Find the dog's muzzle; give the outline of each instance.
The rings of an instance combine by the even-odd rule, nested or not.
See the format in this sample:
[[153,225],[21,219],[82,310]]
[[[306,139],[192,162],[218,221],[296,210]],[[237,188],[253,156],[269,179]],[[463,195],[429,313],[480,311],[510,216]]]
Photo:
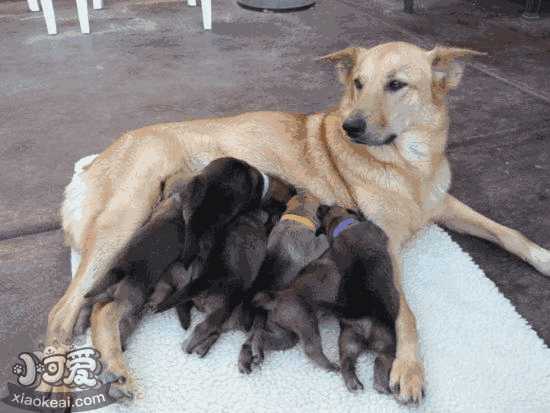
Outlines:
[[356,144],[375,146],[390,144],[397,138],[397,134],[390,134],[381,139],[370,134],[367,129],[367,123],[364,117],[360,116],[352,116],[343,123],[342,127],[352,142]]

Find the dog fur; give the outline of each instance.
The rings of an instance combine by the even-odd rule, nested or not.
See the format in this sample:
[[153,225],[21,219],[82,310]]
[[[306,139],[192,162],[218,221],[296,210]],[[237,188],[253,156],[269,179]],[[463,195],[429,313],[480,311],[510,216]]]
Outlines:
[[[387,238],[380,228],[368,221],[360,222],[358,214],[337,206],[330,208],[320,207],[320,217],[331,242],[331,247],[323,255],[306,266],[286,288],[277,292],[270,291],[260,292],[252,302],[268,311],[267,320],[278,328],[273,335],[266,328],[258,334],[256,346],[260,355],[265,350],[280,350],[292,347],[298,339],[302,342],[306,355],[319,366],[330,371],[336,370],[337,366],[328,360],[323,351],[318,325],[318,316],[330,312],[341,320],[340,355],[344,380],[350,392],[363,387],[355,373],[356,360],[363,350],[370,348],[381,353],[375,366],[375,389],[389,391],[389,372],[386,368],[395,355],[395,323],[399,306],[399,295],[393,283],[391,260],[387,250]],[[290,333],[283,336],[280,328]]]
[[[439,222],[454,230],[474,235],[494,242],[531,264],[545,275],[550,275],[550,251],[535,244],[516,231],[505,227],[477,213],[447,193],[451,180],[450,168],[445,153],[449,124],[446,94],[459,85],[462,74],[461,59],[478,53],[471,50],[443,47],[426,50],[409,43],[391,42],[368,48],[352,47],[325,56],[323,60],[337,63],[340,78],[345,88],[339,106],[326,112],[307,115],[276,112],[257,112],[228,117],[159,124],[126,133],[106,149],[80,176],[87,190],[78,209],[82,214],[78,216],[66,201],[62,207],[62,221],[67,241],[82,257],[78,270],[63,296],[51,310],[48,319],[47,344],[57,344],[62,352],[71,342],[74,325],[91,285],[106,276],[117,256],[140,226],[146,221],[160,196],[163,181],[178,170],[197,172],[214,159],[229,156],[244,160],[265,172],[277,173],[294,185],[305,188],[326,203],[359,208],[364,215],[381,227],[388,236],[394,271],[394,282],[401,296],[396,324],[396,358],[392,365],[390,380],[400,402],[421,401],[425,377],[419,355],[415,318],[400,287],[402,245],[429,222]],[[365,118],[367,126],[364,136],[353,142],[343,129],[344,121],[358,113]],[[112,331],[112,318],[92,318],[92,329]],[[395,79],[407,85],[397,91],[390,91],[387,85]],[[75,186],[68,186],[65,199],[72,199]],[[393,135],[391,143],[378,145]],[[117,360],[117,368],[122,368],[123,360]],[[130,199],[133,203],[130,211],[127,206]]]

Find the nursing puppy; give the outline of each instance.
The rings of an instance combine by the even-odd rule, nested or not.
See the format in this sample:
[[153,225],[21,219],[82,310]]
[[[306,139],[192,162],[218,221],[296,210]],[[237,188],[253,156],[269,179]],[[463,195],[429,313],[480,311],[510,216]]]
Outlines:
[[93,304],[109,302],[115,300],[119,302],[121,313],[121,319],[118,327],[123,348],[127,339],[136,326],[148,297],[160,277],[169,266],[178,259],[184,246],[185,224],[181,217],[182,201],[179,194],[174,194],[160,202],[153,212],[151,219],[134,236],[115,266],[101,284],[95,285],[85,297],[89,300],[80,315],[74,331],[78,334],[83,333],[89,324],[89,319]]
[[322,206],[319,211],[319,216],[330,241],[331,247],[331,256],[338,269],[341,279],[335,302],[321,304],[340,320],[340,329],[339,346],[341,371],[347,388],[352,392],[364,388],[356,374],[356,362],[360,354],[368,349],[377,353],[374,368],[374,387],[378,392],[390,393],[389,381],[391,367],[395,357],[396,338],[395,333],[395,323],[399,306],[399,295],[393,283],[393,270],[387,247],[388,239],[381,229],[369,221],[357,222],[355,216],[343,208]]
[[[329,312],[341,319],[340,356],[344,378],[348,389],[353,390],[362,387],[355,374],[355,363],[359,354],[368,347],[384,353],[375,364],[376,388],[380,390],[389,389],[389,372],[395,351],[394,324],[398,309],[398,293],[393,285],[391,260],[387,251],[387,239],[382,230],[370,222],[360,221],[360,217],[352,211],[337,207],[320,207],[319,214],[323,228],[329,236],[331,247],[322,256],[305,267],[289,287],[279,292],[262,292],[255,297],[254,303],[269,311],[268,317],[277,325],[293,333],[302,342],[306,355],[322,368],[334,371],[338,367],[323,354],[317,316]],[[268,337],[263,337],[265,347]]]
[[157,306],[158,312],[164,311],[175,305],[187,305],[191,303],[201,311],[208,314],[206,319],[196,326],[185,347],[186,353],[195,353],[201,357],[205,356],[211,347],[224,331],[243,328],[240,322],[240,307],[245,291],[249,289],[256,278],[266,254],[267,240],[267,229],[269,214],[261,209],[255,209],[239,215],[218,235],[211,253],[206,261],[203,271],[198,279],[191,279],[190,273],[180,266],[171,274],[178,279],[174,284],[187,284],[178,292]]
[[[99,334],[92,333],[95,347],[104,355],[105,371],[116,370],[112,375],[119,380],[128,376],[122,354],[128,336],[133,332],[145,308],[150,308],[146,301],[168,267],[176,261],[192,261],[190,277],[195,278],[202,272],[204,263],[212,248],[216,237],[236,216],[244,211],[261,207],[273,214],[283,211],[287,201],[296,192],[293,187],[275,176],[268,176],[246,163],[232,158],[220,158],[213,161],[196,176],[188,176],[184,172],[171,177],[165,182],[163,194],[149,222],[138,231],[107,277],[103,279],[87,293],[88,305],[80,316],[78,324],[81,331],[87,324],[92,303],[101,302],[92,313],[92,324],[108,326],[108,330]],[[189,305],[176,305],[181,324],[185,329],[189,324]],[[188,239],[199,245],[190,244]]]
[[196,176],[186,188],[190,198],[190,207],[183,211],[183,218],[186,223],[186,240],[181,259],[186,269],[194,261],[202,265],[207,258],[214,244],[218,232],[224,229],[227,224],[240,214],[246,211],[263,207],[269,214],[283,210],[289,198],[295,193],[295,188],[278,178],[264,174],[247,163],[233,158],[220,158],[211,162],[200,175]]
[[[254,364],[262,363],[264,347],[261,343],[263,336],[272,336],[266,340],[267,344],[282,343],[282,347],[286,348],[288,343],[295,344],[296,340],[293,333],[279,327],[269,319],[263,309],[251,309],[249,301],[259,292],[265,290],[279,290],[289,285],[302,268],[320,256],[328,247],[328,242],[324,234],[317,235],[317,231],[320,226],[320,222],[317,217],[317,210],[320,204],[319,199],[308,193],[302,192],[290,199],[287,205],[287,209],[269,235],[267,247],[267,254],[257,277],[243,302],[242,316],[253,318],[254,323],[246,341],[242,346],[239,359],[239,372],[244,373],[250,373]],[[249,326],[249,318],[241,324]],[[268,347],[266,350],[284,349]]]

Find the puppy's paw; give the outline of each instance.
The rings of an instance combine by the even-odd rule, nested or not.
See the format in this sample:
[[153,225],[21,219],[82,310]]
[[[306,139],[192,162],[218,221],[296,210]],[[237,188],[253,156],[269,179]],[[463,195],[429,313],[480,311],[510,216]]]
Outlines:
[[202,358],[206,356],[212,346],[217,340],[218,336],[210,336],[194,348],[193,352]]
[[334,363],[330,363],[327,367],[327,370],[331,372],[339,372],[340,370],[340,366],[338,364]]
[[157,303],[151,301],[144,304],[141,315],[144,316],[148,314],[152,314],[156,313],[157,309]]
[[364,389],[363,385],[356,375],[351,376],[347,377],[344,378],[347,389],[351,392],[355,392],[360,391]]
[[99,378],[103,383],[109,386],[108,392],[109,396],[118,401],[127,400],[133,400],[135,391],[134,386],[132,380],[123,375],[116,373],[106,369],[102,373]]
[[239,355],[238,366],[239,372],[242,374],[249,374],[252,372],[253,358],[252,348],[250,344],[243,344]]
[[424,376],[422,364],[415,360],[405,360],[397,358],[393,363],[390,375],[390,389],[399,403],[406,404],[412,403],[419,404],[424,396]]

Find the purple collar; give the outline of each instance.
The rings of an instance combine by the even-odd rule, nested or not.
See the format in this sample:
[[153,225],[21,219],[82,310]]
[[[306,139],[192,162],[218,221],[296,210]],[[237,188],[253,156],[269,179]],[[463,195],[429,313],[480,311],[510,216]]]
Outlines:
[[335,238],[339,236],[343,231],[357,223],[359,223],[359,221],[353,218],[347,218],[343,220],[333,229],[332,233],[332,237]]

